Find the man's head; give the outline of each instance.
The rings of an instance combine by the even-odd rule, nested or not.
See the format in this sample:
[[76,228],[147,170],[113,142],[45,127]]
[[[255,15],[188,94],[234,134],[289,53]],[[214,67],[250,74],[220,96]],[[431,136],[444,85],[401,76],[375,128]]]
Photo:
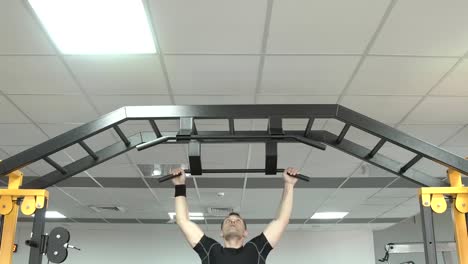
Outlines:
[[247,235],[247,227],[245,222],[238,213],[232,212],[222,221],[221,226],[221,235],[225,240],[229,240],[233,238],[241,239],[246,237]]

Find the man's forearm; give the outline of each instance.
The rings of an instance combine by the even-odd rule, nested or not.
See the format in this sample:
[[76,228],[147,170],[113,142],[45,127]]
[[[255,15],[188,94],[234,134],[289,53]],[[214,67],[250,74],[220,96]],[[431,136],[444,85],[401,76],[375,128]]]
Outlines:
[[186,197],[182,196],[179,196],[175,198],[175,206],[176,220],[177,222],[187,220],[189,220],[188,207]]
[[289,222],[290,217],[292,212],[293,204],[293,196],[294,186],[293,184],[285,183],[284,185],[282,197],[277,217],[276,219],[280,221],[287,222]]

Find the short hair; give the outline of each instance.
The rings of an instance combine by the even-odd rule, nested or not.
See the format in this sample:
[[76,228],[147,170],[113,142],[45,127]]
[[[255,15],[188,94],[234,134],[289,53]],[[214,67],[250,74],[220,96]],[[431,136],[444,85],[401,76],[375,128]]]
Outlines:
[[241,217],[239,213],[234,212],[230,212],[232,213],[228,213],[230,214],[224,218],[221,224],[221,230],[222,230],[224,223],[225,220],[231,216],[234,215],[240,218],[242,221],[244,225],[244,227],[247,231],[247,226],[245,220]]

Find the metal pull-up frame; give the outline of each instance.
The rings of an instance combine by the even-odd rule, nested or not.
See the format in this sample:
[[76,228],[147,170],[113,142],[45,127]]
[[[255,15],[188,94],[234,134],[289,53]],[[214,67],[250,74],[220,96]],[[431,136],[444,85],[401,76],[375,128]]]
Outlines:
[[[42,143],[7,159],[0,163],[0,175],[5,175],[41,159],[53,166],[56,170],[30,182],[24,184],[21,188],[45,188],[72,176],[143,144],[185,143],[189,145],[189,158],[191,170],[196,172],[200,166],[199,143],[254,142],[264,142],[266,146],[266,172],[270,174],[276,173],[277,142],[301,142],[323,150],[328,145],[418,184],[422,186],[450,186],[447,182],[429,176],[421,172],[414,171],[410,174],[411,167],[421,159],[425,158],[468,175],[468,161],[441,148],[420,140],[377,121],[337,104],[328,104],[324,105],[210,105],[188,106],[136,106],[124,107]],[[68,165],[63,167],[52,160],[50,156],[74,144],[80,145],[89,155]],[[122,140],[101,150],[95,151],[85,144],[84,140],[109,129],[114,130]],[[378,153],[379,149],[387,142],[394,144],[415,154],[415,157],[403,165]],[[345,138],[350,127],[355,127],[381,139],[374,148],[369,149]],[[234,119],[269,119],[268,131],[236,131],[234,127]],[[225,119],[229,121],[229,131],[198,131],[194,125],[194,119]],[[118,125],[130,120],[148,120],[154,132],[144,132],[128,137],[122,131]],[[346,124],[339,135],[323,130],[311,130],[314,119],[336,119]],[[310,119],[304,130],[287,131],[283,129],[282,120],[289,118],[302,119]],[[180,130],[176,133],[161,133],[157,125],[157,120],[180,120]]]
[[[468,175],[468,161],[443,149],[413,137],[375,120],[337,104],[312,104],[310,105],[208,105],[186,106],[134,106],[124,107],[42,143],[0,162],[0,175],[8,175],[38,160],[44,160],[56,170],[21,185],[19,189],[44,189],[130,150],[134,148],[141,150],[155,145],[172,143],[188,145],[190,171],[194,175],[199,175],[206,171],[201,165],[201,144],[218,143],[265,143],[265,168],[254,171],[269,174],[277,174],[277,143],[300,142],[322,150],[330,146],[424,187],[449,187],[450,183],[440,178],[436,178],[411,168],[423,158],[433,161],[462,174]],[[51,155],[76,144],[84,149],[88,155],[65,166],[59,164],[51,158]],[[83,141],[107,130],[114,130],[120,138],[118,142],[99,150],[93,150]],[[404,165],[379,153],[379,151],[387,142],[398,146],[416,155]],[[346,139],[346,134],[352,126],[379,138],[378,143],[371,149]],[[147,120],[152,128],[153,132],[143,132],[130,136],[125,135],[119,125],[131,120]],[[198,131],[195,125],[196,119],[223,119],[228,121],[229,126],[226,131]],[[234,123],[235,119],[268,119],[268,128],[264,130],[256,130],[240,131],[235,129]],[[337,119],[345,124],[341,132],[337,134],[322,130],[311,130],[315,119]],[[309,119],[303,130],[283,130],[283,119]],[[157,124],[161,120],[178,120],[180,124],[179,132],[161,132]],[[37,212],[34,222],[38,232],[43,229],[43,218],[37,217]],[[31,253],[31,259],[39,259],[36,253]],[[250,172],[246,169],[237,169],[237,172]],[[40,263],[40,260],[33,261],[29,263]],[[230,172],[235,168],[225,170]]]

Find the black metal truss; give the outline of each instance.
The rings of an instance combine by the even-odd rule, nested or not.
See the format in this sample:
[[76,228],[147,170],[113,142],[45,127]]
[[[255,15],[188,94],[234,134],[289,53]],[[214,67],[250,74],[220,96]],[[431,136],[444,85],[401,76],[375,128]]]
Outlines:
[[[266,153],[266,163],[263,171],[269,175],[277,172],[277,143],[300,142],[324,150],[327,145],[335,148],[423,186],[450,186],[447,182],[427,175],[411,168],[421,159],[425,158],[468,175],[468,161],[441,148],[420,140],[377,121],[340,105],[329,104],[327,105],[211,105],[189,106],[136,106],[124,107],[42,143],[7,159],[0,163],[0,175],[4,175],[42,159],[54,167],[54,171],[23,185],[22,188],[46,188],[136,147],[142,149],[160,144],[189,144],[189,164],[194,175],[203,173],[200,144],[250,142],[265,143]],[[79,144],[89,155],[63,167],[50,158],[50,156],[74,144]],[[93,150],[83,141],[109,129],[115,130],[121,140],[114,144],[100,150]],[[378,153],[381,147],[388,142],[412,152],[415,156],[405,164],[401,164]],[[347,139],[346,134],[352,126],[381,139],[371,150]],[[148,120],[154,132],[144,132],[128,137],[121,131],[119,125],[130,120]],[[237,131],[234,127],[234,119],[269,119],[268,130],[246,131]],[[193,122],[198,119],[228,119],[229,129],[225,131],[198,131]],[[328,131],[311,130],[314,119],[336,119],[346,124],[338,136]],[[283,129],[282,121],[289,118],[309,119],[304,130],[287,131]],[[180,130],[176,133],[161,133],[157,125],[158,120],[180,120]]]

